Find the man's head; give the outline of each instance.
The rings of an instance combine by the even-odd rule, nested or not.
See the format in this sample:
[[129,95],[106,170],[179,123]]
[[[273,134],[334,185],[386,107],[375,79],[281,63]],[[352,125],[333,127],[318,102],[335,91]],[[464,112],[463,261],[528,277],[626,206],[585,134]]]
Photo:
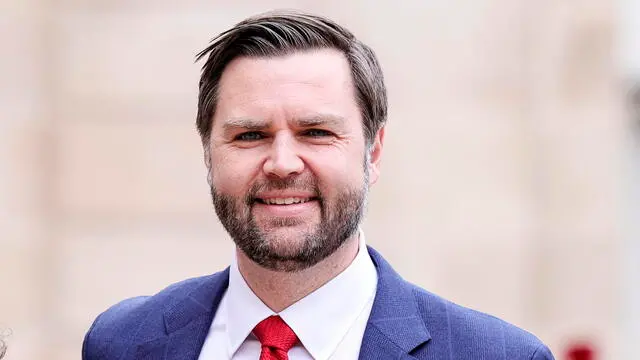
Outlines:
[[314,265],[334,252],[357,231],[365,206],[368,189],[377,179],[387,111],[386,93],[381,69],[372,50],[358,40],[347,30],[327,19],[307,14],[288,12],[273,12],[247,19],[218,36],[197,58],[207,57],[201,76],[197,124],[203,142],[213,202],[219,218],[241,251],[258,264],[274,270],[295,271]]

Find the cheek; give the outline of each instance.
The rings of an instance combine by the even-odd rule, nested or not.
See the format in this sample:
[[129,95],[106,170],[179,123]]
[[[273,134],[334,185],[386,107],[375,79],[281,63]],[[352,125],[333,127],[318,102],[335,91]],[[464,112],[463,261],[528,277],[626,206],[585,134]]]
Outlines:
[[354,155],[351,153],[347,156],[344,155],[340,156],[333,154],[332,156],[320,157],[314,159],[310,159],[307,163],[317,178],[324,194],[328,196],[334,195],[342,191],[346,188],[352,189],[361,187],[364,180],[364,155],[360,156]]
[[231,158],[232,157],[214,157],[212,160],[212,183],[218,191],[231,195],[240,196],[244,195],[249,188],[252,180],[255,177],[257,166],[254,162]]

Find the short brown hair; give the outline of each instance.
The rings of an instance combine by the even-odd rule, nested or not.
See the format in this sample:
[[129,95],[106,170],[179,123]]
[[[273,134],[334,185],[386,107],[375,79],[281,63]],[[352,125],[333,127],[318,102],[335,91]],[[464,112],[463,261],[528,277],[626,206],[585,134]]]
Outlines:
[[210,137],[212,121],[217,102],[219,81],[226,66],[234,59],[241,56],[256,57],[267,57],[287,55],[299,51],[322,48],[332,48],[341,51],[346,57],[350,66],[356,92],[355,96],[361,111],[365,138],[370,146],[376,133],[386,123],[387,113],[387,99],[382,70],[372,49],[360,41],[348,30],[329,19],[320,16],[294,11],[272,11],[248,18],[214,38],[208,47],[197,55],[196,62],[208,55],[202,70],[199,86],[198,108],[196,124],[203,143],[207,143]]

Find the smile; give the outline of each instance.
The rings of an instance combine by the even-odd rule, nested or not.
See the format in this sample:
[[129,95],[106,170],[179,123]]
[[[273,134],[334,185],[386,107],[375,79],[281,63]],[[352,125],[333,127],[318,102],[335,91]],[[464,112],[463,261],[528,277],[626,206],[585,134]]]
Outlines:
[[313,200],[313,198],[307,197],[288,197],[284,198],[278,198],[256,199],[260,202],[269,205],[283,205],[300,204],[308,202],[312,200]]

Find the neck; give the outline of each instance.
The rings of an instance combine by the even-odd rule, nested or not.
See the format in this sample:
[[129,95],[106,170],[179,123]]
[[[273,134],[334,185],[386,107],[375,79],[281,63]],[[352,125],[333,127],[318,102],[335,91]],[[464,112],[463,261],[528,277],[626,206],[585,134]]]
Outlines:
[[251,260],[240,250],[236,248],[237,261],[240,273],[251,289],[270,309],[277,313],[285,309],[314,291],[335,277],[347,268],[356,257],[359,247],[359,232],[356,232],[335,252],[317,264],[301,271],[295,272],[280,272],[267,269],[260,266]]

